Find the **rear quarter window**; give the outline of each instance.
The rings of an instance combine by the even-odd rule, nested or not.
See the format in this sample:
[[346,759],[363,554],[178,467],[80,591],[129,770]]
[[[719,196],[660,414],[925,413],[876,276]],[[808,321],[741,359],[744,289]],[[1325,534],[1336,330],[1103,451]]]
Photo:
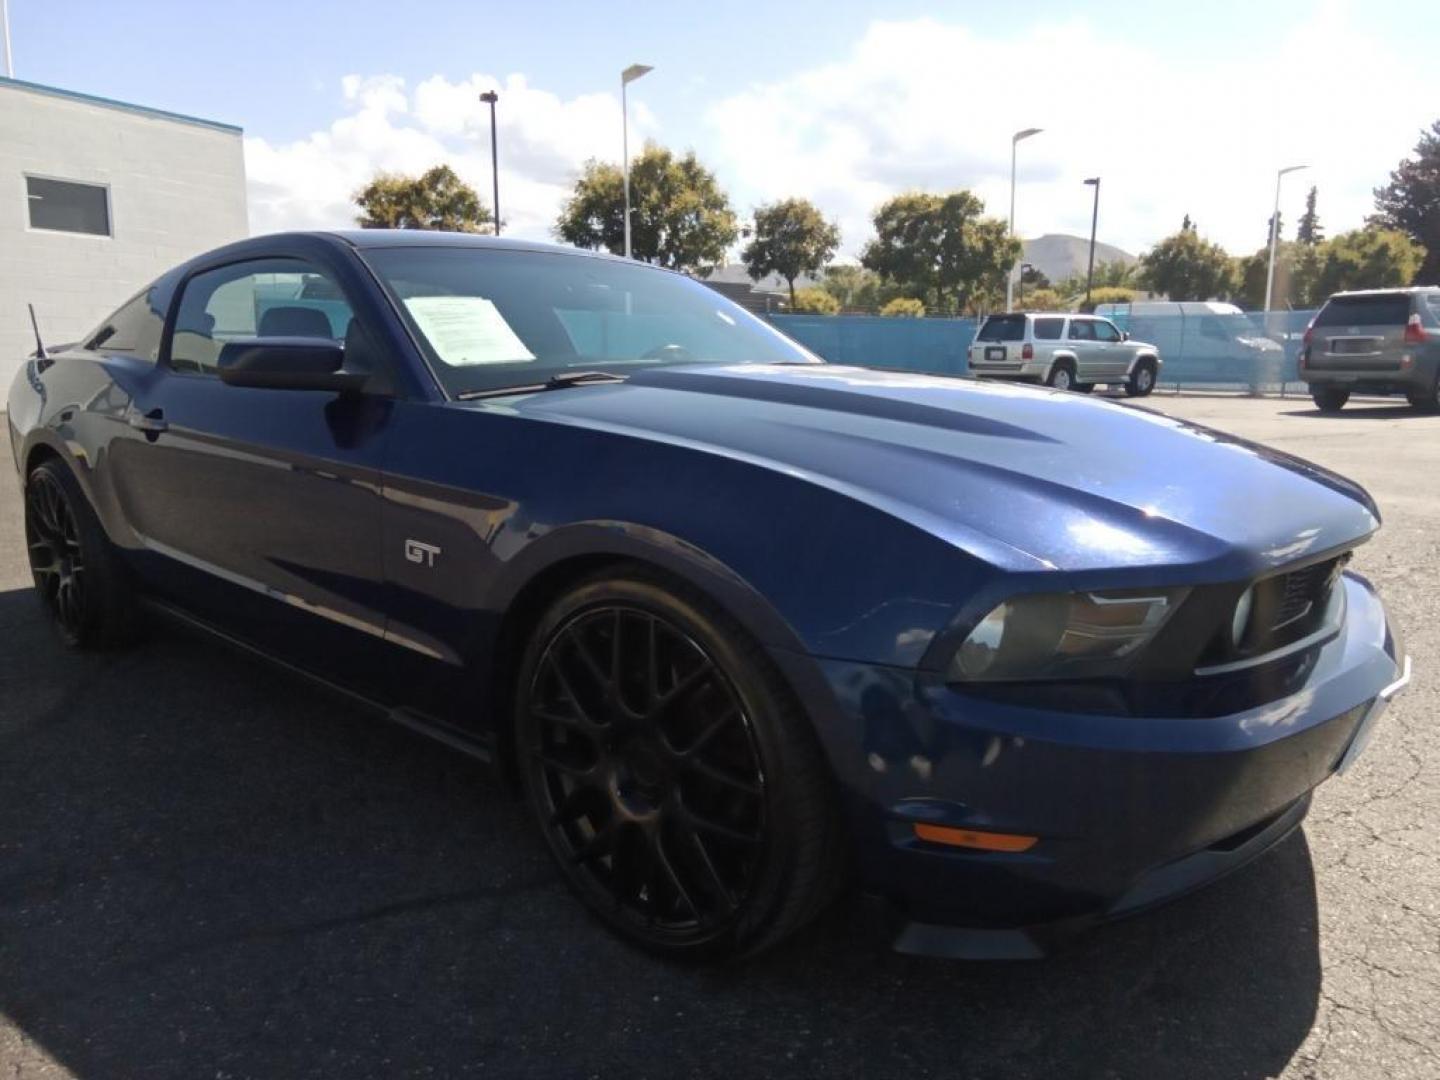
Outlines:
[[984,342],[996,342],[1023,341],[1025,335],[1026,317],[1018,313],[989,317],[979,332],[976,340]]
[[1035,326],[1034,335],[1037,340],[1059,340],[1063,334],[1064,318],[1043,318],[1035,320]]
[[1316,327],[1341,326],[1403,326],[1408,320],[1411,312],[1410,295],[1403,293],[1339,297],[1331,298],[1318,314],[1315,321]]

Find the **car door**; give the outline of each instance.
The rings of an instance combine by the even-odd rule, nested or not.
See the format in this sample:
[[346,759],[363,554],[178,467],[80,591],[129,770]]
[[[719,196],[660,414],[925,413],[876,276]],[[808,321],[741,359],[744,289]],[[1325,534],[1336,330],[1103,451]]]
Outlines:
[[1124,341],[1121,332],[1108,320],[1096,318],[1092,323],[1096,341],[1095,348],[1097,355],[1097,371],[1107,379],[1113,380],[1127,375],[1131,350]]
[[1076,380],[1081,383],[1094,383],[1099,377],[1098,369],[1101,358],[1097,355],[1098,346],[1095,341],[1093,320],[1078,317],[1071,319],[1067,331],[1067,345],[1076,357]]
[[138,389],[129,407],[130,436],[114,444],[112,465],[117,497],[144,550],[138,562],[152,589],[180,608],[314,671],[345,680],[372,670],[384,633],[382,565],[380,555],[380,469],[393,401],[373,394],[232,386],[218,378],[217,360],[224,342],[238,338],[313,337],[343,342],[352,355],[366,338],[365,326],[332,274],[305,259],[271,256],[205,268],[180,283],[154,379]]

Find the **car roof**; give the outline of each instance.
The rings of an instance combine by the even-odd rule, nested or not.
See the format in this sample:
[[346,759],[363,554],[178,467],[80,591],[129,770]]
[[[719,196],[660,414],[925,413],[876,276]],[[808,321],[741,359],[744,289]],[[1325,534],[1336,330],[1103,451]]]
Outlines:
[[407,229],[340,229],[336,230],[294,230],[253,236],[230,246],[254,246],[257,242],[305,239],[339,242],[358,250],[413,247],[469,248],[491,250],[554,253],[625,262],[634,262],[608,253],[546,242],[478,234],[435,230]]
[[1440,286],[1422,286],[1411,286],[1341,291],[1331,294],[1330,300],[1339,297],[1366,296],[1404,294],[1409,295],[1428,294],[1440,292]]

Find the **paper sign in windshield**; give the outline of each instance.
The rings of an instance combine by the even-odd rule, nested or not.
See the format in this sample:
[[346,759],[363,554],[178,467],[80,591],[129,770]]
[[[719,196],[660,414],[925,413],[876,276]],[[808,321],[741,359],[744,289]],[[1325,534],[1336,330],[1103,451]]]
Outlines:
[[450,366],[466,366],[533,361],[535,357],[511,328],[493,303],[486,298],[469,296],[408,297],[404,302],[411,315],[442,361]]

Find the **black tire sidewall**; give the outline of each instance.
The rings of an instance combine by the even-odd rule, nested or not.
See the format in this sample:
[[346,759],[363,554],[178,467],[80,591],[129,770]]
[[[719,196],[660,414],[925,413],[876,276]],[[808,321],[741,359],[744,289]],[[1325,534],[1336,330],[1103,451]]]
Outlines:
[[138,616],[134,609],[134,599],[122,567],[85,493],[71,471],[59,460],[52,458],[39,464],[27,477],[26,512],[28,516],[28,489],[42,475],[58,487],[74,520],[87,577],[86,608],[80,629],[73,633],[62,626],[36,588],[36,596],[45,607],[49,623],[65,645],[81,649],[103,649],[126,643],[133,635]]
[[[644,574],[619,572],[582,582],[554,603],[541,618],[526,647],[516,678],[512,719],[517,760],[527,806],[569,888],[600,921],[640,948],[672,958],[700,960],[743,952],[750,941],[763,933],[769,919],[783,904],[795,847],[785,827],[790,750],[777,729],[788,717],[769,673],[757,669],[755,647],[702,598],[680,595]],[[751,719],[751,730],[765,775],[765,842],[753,886],[735,915],[711,936],[679,943],[647,937],[630,921],[608,909],[574,877],[545,820],[545,804],[538,788],[539,776],[527,753],[532,729],[527,707],[530,686],[546,647],[555,632],[586,609],[615,604],[627,605],[658,615],[693,638],[712,659],[738,695]]]

